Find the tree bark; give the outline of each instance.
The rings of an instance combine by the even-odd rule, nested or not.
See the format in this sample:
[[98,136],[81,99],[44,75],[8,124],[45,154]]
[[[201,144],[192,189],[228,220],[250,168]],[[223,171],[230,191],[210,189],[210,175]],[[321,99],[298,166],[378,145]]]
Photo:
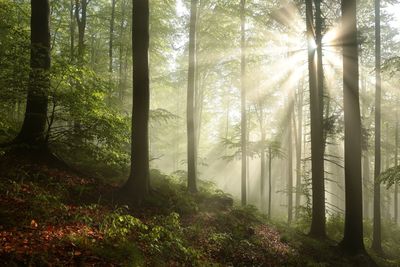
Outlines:
[[188,156],[188,190],[193,193],[197,192],[197,172],[196,167],[197,155],[196,147],[195,116],[195,85],[196,63],[196,31],[197,9],[198,0],[191,0],[190,28],[189,37],[189,55],[188,78],[187,105],[187,132],[188,146],[187,150]]
[[150,97],[149,86],[149,62],[148,58],[149,44],[149,4],[148,0],[133,0],[132,27],[132,51],[133,67],[133,96],[132,119],[131,156],[131,165],[130,176],[122,191],[127,198],[128,203],[137,206],[141,205],[144,199],[148,196],[150,187],[149,175],[149,141],[148,136],[149,104]]
[[85,47],[84,40],[86,28],[87,16],[87,6],[90,0],[75,0],[75,15],[77,23],[78,29],[78,63],[82,66],[84,61]]
[[[325,198],[324,175],[324,164],[323,153],[324,149],[323,134],[323,102],[322,104],[323,94],[322,89],[323,85],[322,81],[323,77],[322,70],[322,51],[321,46],[322,42],[321,27],[321,21],[317,21],[316,26],[319,26],[316,30],[316,41],[318,57],[318,69],[316,69],[314,57],[315,53],[314,42],[312,0],[306,0],[306,20],[308,43],[308,62],[309,76],[310,98],[311,130],[311,138],[312,180],[312,219],[310,231],[310,236],[317,238],[326,238],[325,215]],[[320,13],[320,1],[316,1],[316,17],[320,18],[321,14]]]
[[[396,116],[395,135],[395,167],[399,166],[398,165],[398,156],[399,136],[399,114],[398,107],[396,107]],[[398,221],[398,183],[396,182],[394,186],[394,221],[397,225]]]
[[356,6],[356,0],[342,0],[341,4],[342,14],[343,35],[342,39],[343,53],[343,72],[344,110],[345,150],[344,154],[345,160],[345,217],[344,236],[340,246],[349,254],[365,253],[363,239],[362,194],[361,155],[361,124],[359,100],[359,83],[357,31]]
[[240,10],[241,32],[241,38],[240,42],[241,46],[241,75],[240,73],[241,81],[241,149],[242,155],[241,164],[241,203],[243,206],[247,204],[247,162],[247,135],[246,100],[246,36],[245,29],[246,25],[245,20],[245,8],[246,0],[240,0]]
[[[370,217],[370,194],[369,190],[370,178],[370,164],[369,149],[368,138],[365,140],[361,140],[365,142],[363,149],[362,162],[363,188],[363,212],[364,218],[369,219]],[[364,95],[366,94],[366,88],[367,84],[366,80],[365,73],[362,68],[360,68],[361,88],[361,94]],[[367,109],[365,103],[361,108],[362,119],[366,116]],[[363,63],[362,59],[363,59],[362,53],[363,51],[360,44],[360,62],[361,66]]]
[[297,110],[298,118],[297,136],[296,155],[296,185],[295,206],[296,206],[295,217],[297,220],[299,217],[299,211],[301,199],[301,179],[302,171],[301,167],[302,149],[303,124],[303,85],[302,83],[300,89],[299,87],[297,106],[298,104],[298,112]]
[[[293,212],[293,154],[292,133],[292,118],[294,109],[293,102],[294,101],[290,101],[289,103],[291,107],[290,108],[290,114],[288,120],[288,173],[288,182],[287,186],[288,208],[288,222],[289,226],[292,222]],[[292,100],[294,99],[289,99]]]
[[75,27],[74,8],[74,0],[70,0],[70,61],[73,62],[74,58],[75,40]]
[[265,181],[265,171],[266,167],[265,156],[265,135],[263,123],[264,118],[262,105],[261,107],[260,105],[260,128],[261,132],[260,147],[260,171],[261,169],[260,178],[260,203],[261,211],[265,213],[265,186],[266,188]]
[[372,248],[375,252],[380,253],[382,252],[381,239],[381,192],[380,186],[379,177],[381,170],[381,61],[381,46],[380,11],[380,0],[375,0],[375,61],[376,81],[375,104],[375,159],[374,182],[374,207],[373,230],[373,235]]
[[272,214],[272,149],[270,146],[268,149],[268,184],[269,182],[268,191],[268,218],[270,221]]
[[113,49],[114,33],[115,15],[115,10],[116,0],[111,0],[112,2],[111,11],[110,28],[109,47],[109,71],[111,75],[113,71]]
[[45,136],[47,119],[48,99],[48,95],[50,88],[50,77],[49,73],[50,65],[50,49],[49,4],[48,0],[31,1],[31,41],[30,70],[27,100],[25,115],[22,127],[18,135],[15,140],[16,143],[24,143],[32,147],[41,147],[45,146]]

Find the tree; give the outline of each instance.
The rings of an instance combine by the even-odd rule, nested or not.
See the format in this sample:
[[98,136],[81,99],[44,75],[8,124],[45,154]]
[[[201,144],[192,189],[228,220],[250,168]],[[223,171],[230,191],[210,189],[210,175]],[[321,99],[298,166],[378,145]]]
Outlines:
[[111,12],[110,27],[109,47],[109,69],[110,75],[112,75],[113,69],[113,48],[114,34],[115,16],[115,12],[116,0],[112,0]]
[[356,0],[342,0],[341,4],[342,16],[342,32],[343,66],[343,85],[345,141],[345,217],[344,237],[340,245],[350,254],[364,253],[365,251],[363,240],[362,193],[361,160],[361,124],[359,100],[359,83],[357,29],[356,6]]
[[49,15],[49,0],[38,0],[36,1],[31,1],[31,43],[30,70],[26,110],[22,127],[16,139],[16,143],[21,143],[36,147],[41,147],[45,146],[45,135],[47,119],[47,115],[48,95],[50,87],[50,78],[49,74],[50,64],[50,38]]
[[[318,20],[316,23],[316,33],[314,39],[313,14],[312,0],[306,0],[306,20],[308,44],[308,63],[309,77],[310,99],[311,129],[311,144],[312,198],[312,219],[310,231],[310,235],[316,238],[323,238],[326,236],[325,223],[325,198],[324,175],[324,161],[323,154],[324,149],[323,134],[323,98],[322,49],[321,19],[320,8],[320,1],[316,1],[316,16]],[[314,56],[315,54],[314,46],[316,39],[318,58],[317,69],[316,69]]]
[[195,92],[196,60],[196,35],[197,13],[197,0],[192,0],[191,3],[190,21],[189,38],[189,57],[188,74],[187,109],[187,136],[188,142],[187,146],[188,160],[188,190],[193,193],[197,192],[197,176],[196,163],[197,159],[196,146],[195,115]]
[[74,59],[75,39],[75,27],[74,8],[74,0],[70,0],[69,12],[70,12],[70,50],[70,61],[72,62]]
[[382,253],[381,238],[381,197],[379,177],[381,170],[381,42],[380,13],[380,0],[375,0],[375,70],[376,74],[375,107],[375,158],[374,181],[374,203],[373,234],[372,249],[377,252]]
[[90,0],[75,0],[75,15],[77,23],[78,29],[78,63],[82,65],[84,60],[85,47],[84,40],[86,28],[87,16],[87,5],[89,4]]
[[241,70],[240,74],[241,86],[241,147],[242,157],[241,161],[242,165],[241,170],[241,201],[242,205],[247,205],[247,161],[247,134],[246,103],[246,34],[245,10],[246,0],[240,0],[240,10],[241,32],[241,38],[240,42],[241,46]]
[[288,224],[290,225],[292,221],[293,213],[293,149],[292,138],[293,140],[292,133],[292,118],[294,114],[294,107],[293,102],[294,104],[294,98],[292,93],[290,93],[289,101],[290,109],[289,107],[288,124],[288,131],[287,136],[288,134],[288,141],[287,139],[288,145],[288,182],[287,186],[288,202]]
[[270,221],[272,214],[272,147],[268,147],[268,218]]
[[295,140],[296,142],[296,185],[295,206],[296,208],[295,213],[295,217],[297,220],[299,216],[299,212],[301,197],[301,181],[302,169],[301,165],[302,151],[302,147],[303,125],[303,84],[301,84],[298,91],[296,99],[297,107],[297,116],[298,118],[296,136]]
[[[398,165],[398,156],[399,136],[399,111],[397,106],[396,108],[396,115],[395,134],[395,167],[399,166]],[[398,184],[396,181],[394,191],[394,221],[397,225],[398,221]]]
[[149,104],[150,97],[149,86],[149,62],[148,58],[149,44],[149,4],[148,0],[133,0],[132,27],[132,48],[133,70],[133,96],[132,119],[131,154],[131,164],[130,175],[128,180],[122,189],[122,192],[128,203],[135,205],[141,205],[146,196],[149,194],[150,185],[149,178],[149,143],[148,136]]

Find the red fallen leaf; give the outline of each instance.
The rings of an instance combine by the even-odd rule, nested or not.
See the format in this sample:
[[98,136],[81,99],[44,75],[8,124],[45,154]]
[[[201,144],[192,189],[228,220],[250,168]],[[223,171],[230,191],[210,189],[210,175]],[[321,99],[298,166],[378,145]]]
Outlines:
[[82,253],[79,251],[75,251],[74,254],[74,256],[80,256]]

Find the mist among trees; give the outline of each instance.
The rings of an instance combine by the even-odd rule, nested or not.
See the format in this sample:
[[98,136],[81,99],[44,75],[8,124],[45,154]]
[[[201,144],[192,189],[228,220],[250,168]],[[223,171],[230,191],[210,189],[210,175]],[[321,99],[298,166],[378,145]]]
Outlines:
[[293,1],[225,0],[31,0],[0,0],[0,260],[7,266],[344,266],[400,266],[399,185],[400,178],[399,151],[400,57],[399,2],[390,0]]

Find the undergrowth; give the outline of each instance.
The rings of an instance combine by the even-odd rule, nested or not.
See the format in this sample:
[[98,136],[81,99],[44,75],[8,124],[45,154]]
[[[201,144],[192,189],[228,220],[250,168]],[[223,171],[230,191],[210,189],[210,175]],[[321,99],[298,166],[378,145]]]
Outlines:
[[[352,260],[341,254],[336,245],[341,236],[343,221],[341,217],[331,217],[327,224],[328,234],[333,240],[317,241],[306,236],[308,218],[297,221],[296,225],[289,227],[281,222],[271,222],[253,206],[238,207],[231,196],[219,190],[211,183],[200,181],[199,192],[195,195],[186,191],[185,172],[178,172],[167,176],[154,169],[151,174],[152,191],[143,208],[139,209],[115,204],[113,200],[118,188],[95,179],[84,178],[67,172],[36,165],[16,165],[11,168],[1,167],[0,184],[0,259],[7,265],[24,265],[39,266],[56,265],[60,266],[71,265],[144,266],[356,266]],[[384,248],[391,256],[398,252],[398,246],[392,246],[399,243],[399,230],[394,225],[383,227],[392,231],[384,233]],[[381,266],[398,266],[399,261],[374,257]]]

